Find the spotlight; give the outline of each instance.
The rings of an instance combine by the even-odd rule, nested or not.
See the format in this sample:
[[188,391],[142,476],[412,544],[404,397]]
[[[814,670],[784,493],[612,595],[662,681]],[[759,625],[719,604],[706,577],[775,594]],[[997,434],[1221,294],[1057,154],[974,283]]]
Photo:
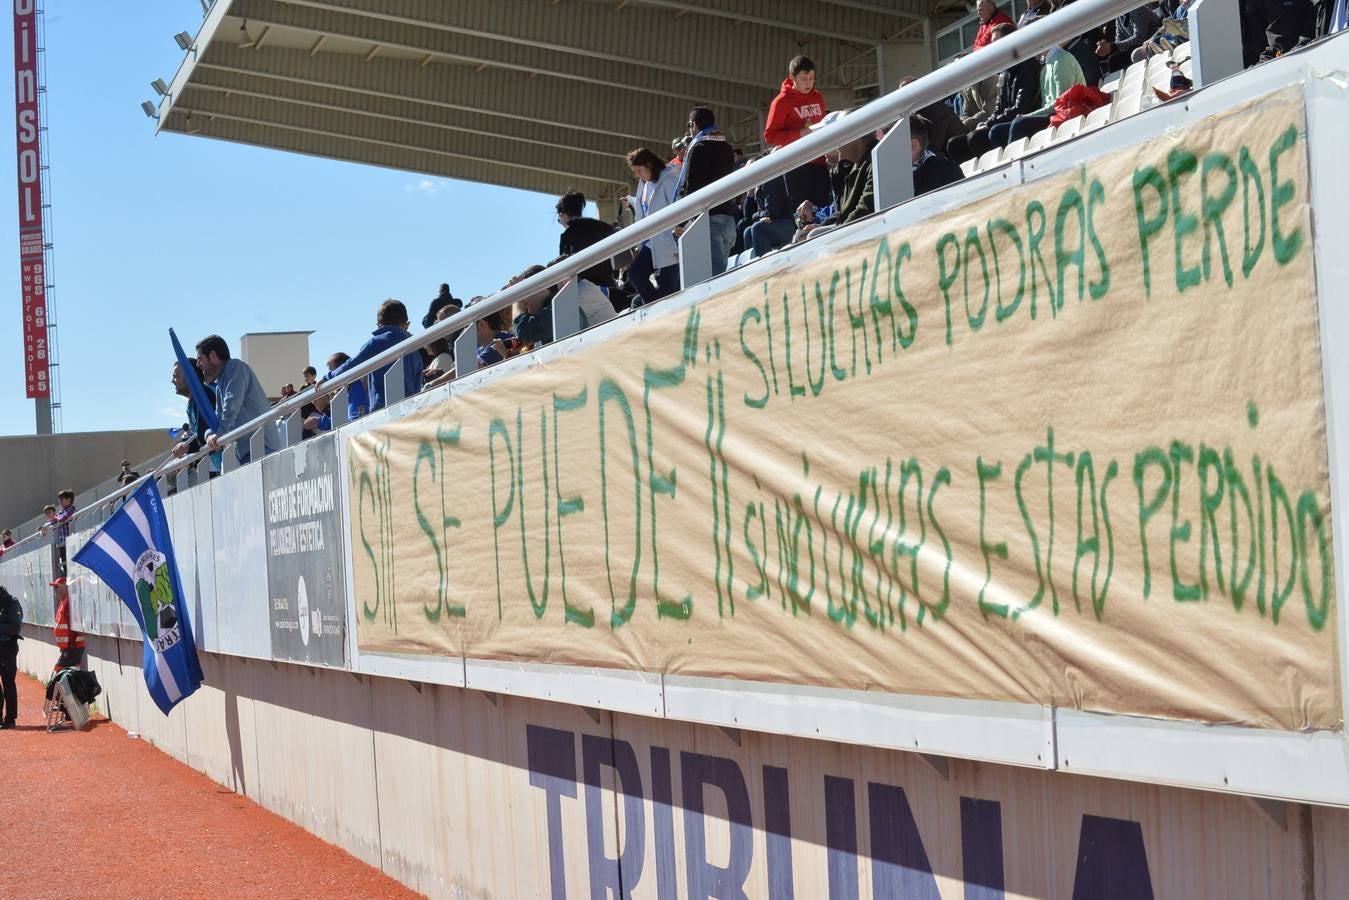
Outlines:
[[185,51],[191,49],[193,42],[191,35],[186,32],[179,32],[173,36],[178,46]]
[[152,88],[161,96],[166,96],[169,92],[169,86],[161,79],[157,78],[150,83]]
[[147,100],[142,102],[141,107],[146,116],[153,119],[157,118],[156,108],[152,102]]

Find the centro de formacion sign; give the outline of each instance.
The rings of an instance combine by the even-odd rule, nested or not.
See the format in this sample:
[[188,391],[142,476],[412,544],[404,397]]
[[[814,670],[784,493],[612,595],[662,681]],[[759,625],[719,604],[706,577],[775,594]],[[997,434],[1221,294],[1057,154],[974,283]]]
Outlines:
[[46,292],[40,153],[36,0],[14,0],[14,45],[18,212],[26,398],[49,397]]
[[336,496],[339,468],[335,438],[329,437],[312,440],[262,461],[272,651],[277,658],[341,667],[345,662],[345,570],[343,540],[344,521]]

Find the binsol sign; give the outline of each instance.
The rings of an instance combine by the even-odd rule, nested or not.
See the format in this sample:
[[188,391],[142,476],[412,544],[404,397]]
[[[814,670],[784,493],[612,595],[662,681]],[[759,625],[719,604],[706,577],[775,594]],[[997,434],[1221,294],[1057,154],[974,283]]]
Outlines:
[[41,398],[49,396],[46,285],[40,168],[40,146],[36,17],[36,0],[14,0],[14,46],[19,233],[26,397]]

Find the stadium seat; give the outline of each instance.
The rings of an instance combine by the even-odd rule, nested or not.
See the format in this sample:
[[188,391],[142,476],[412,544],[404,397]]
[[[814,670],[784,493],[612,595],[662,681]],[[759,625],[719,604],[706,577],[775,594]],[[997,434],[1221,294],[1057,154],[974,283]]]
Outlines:
[[985,171],[997,167],[1001,160],[1003,149],[995,147],[982,155],[978,158],[977,171]]
[[1138,113],[1142,108],[1142,102],[1143,98],[1141,92],[1135,92],[1130,95],[1121,97],[1110,117],[1111,122],[1119,121]]
[[1148,60],[1142,60],[1138,62],[1131,63],[1125,71],[1123,78],[1122,85],[1126,86],[1130,84],[1135,84],[1142,80],[1146,77],[1148,66]]
[[1056,144],[1070,139],[1078,134],[1082,130],[1085,118],[1081,116],[1077,116],[1059,125],[1054,131],[1052,139],[1052,143]]
[[1050,145],[1053,141],[1055,130],[1052,126],[1040,130],[1031,136],[1025,153],[1033,153],[1042,149]]
[[1097,129],[1107,124],[1111,119],[1113,110],[1112,106],[1107,105],[1094,110],[1086,116],[1078,133],[1086,133]]
[[1002,161],[1007,162],[1020,158],[1028,152],[1028,146],[1029,142],[1027,138],[1021,138],[1008,144],[1004,150],[1002,157]]
[[961,169],[966,178],[976,173],[977,159],[971,159],[961,164]]
[[1191,45],[1189,41],[1186,41],[1173,48],[1170,55],[1171,61],[1182,62],[1191,59]]
[[1188,78],[1193,79],[1193,67],[1191,58],[1187,57],[1180,64],[1180,71]]
[[1118,89],[1124,73],[1120,70],[1109,74],[1103,78],[1100,84],[1100,88],[1103,92],[1112,93]]

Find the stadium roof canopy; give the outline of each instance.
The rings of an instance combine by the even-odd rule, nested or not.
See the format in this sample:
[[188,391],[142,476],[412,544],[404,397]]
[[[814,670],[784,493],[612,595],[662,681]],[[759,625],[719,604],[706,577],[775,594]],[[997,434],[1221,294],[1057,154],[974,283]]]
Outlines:
[[899,72],[931,67],[934,0],[215,0],[159,108],[158,129],[552,194],[574,187],[597,199],[619,197],[630,189],[622,154],[642,144],[661,152],[683,129],[691,105],[711,105],[731,140],[751,150],[758,143],[763,117],[792,56],[803,52],[817,61],[820,86],[832,107],[871,95]]

